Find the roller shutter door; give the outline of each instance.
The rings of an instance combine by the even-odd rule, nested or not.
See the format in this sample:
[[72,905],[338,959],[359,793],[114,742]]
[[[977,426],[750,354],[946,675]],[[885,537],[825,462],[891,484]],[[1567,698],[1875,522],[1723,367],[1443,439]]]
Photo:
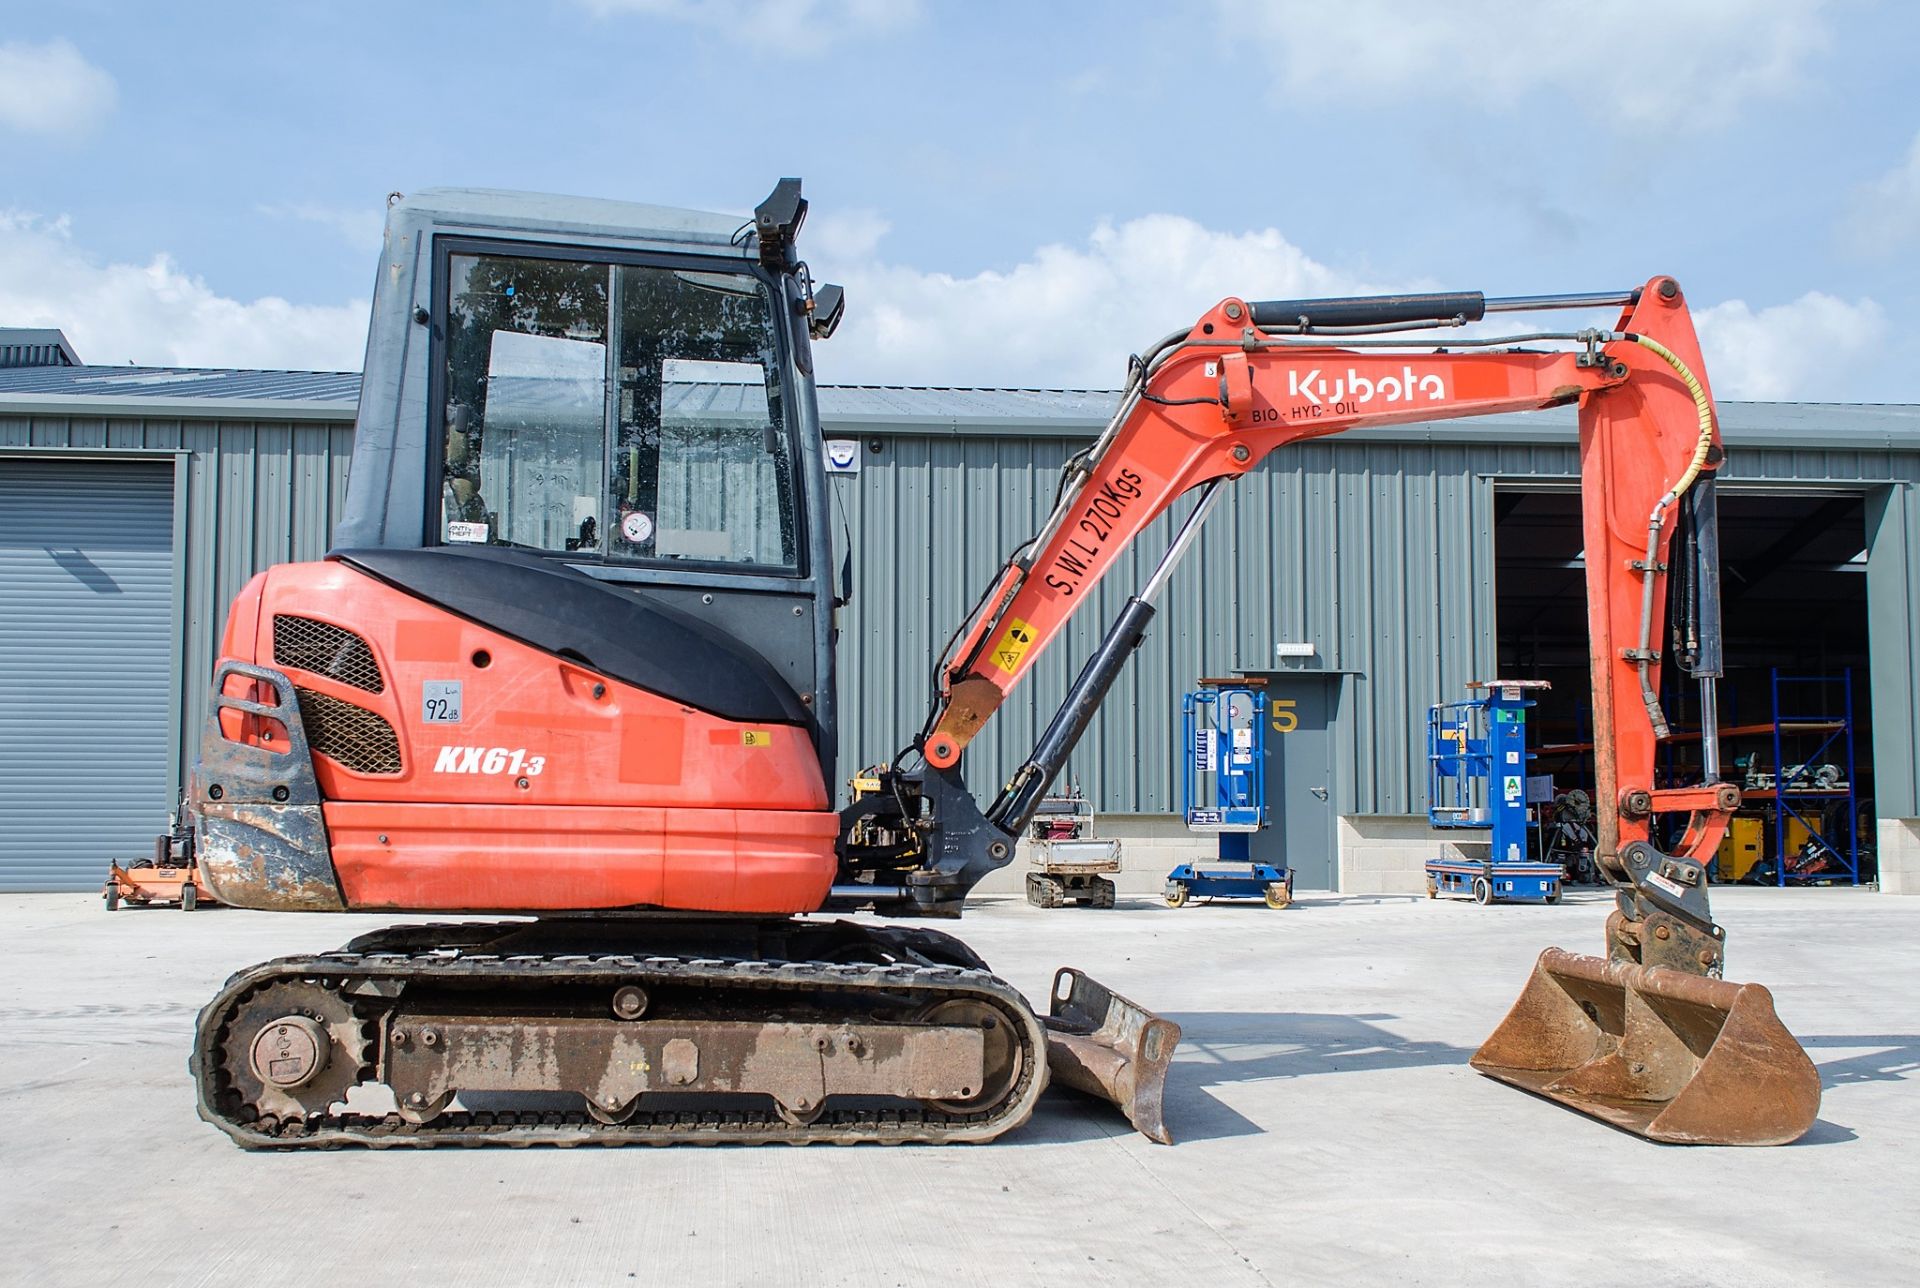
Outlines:
[[148,856],[171,806],[167,793],[173,738],[168,719],[173,626],[172,468],[159,463],[0,460],[0,892],[99,889],[109,860]]

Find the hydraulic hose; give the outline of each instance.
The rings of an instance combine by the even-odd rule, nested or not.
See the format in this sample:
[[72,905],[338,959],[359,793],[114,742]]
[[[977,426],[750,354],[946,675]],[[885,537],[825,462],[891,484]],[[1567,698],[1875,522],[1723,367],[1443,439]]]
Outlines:
[[1704,467],[1711,453],[1713,426],[1713,409],[1704,387],[1683,361],[1661,342],[1637,333],[1626,333],[1625,338],[1652,351],[1671,367],[1684,383],[1695,404],[1698,417],[1698,436],[1694,454],[1687,468],[1661,501],[1661,506],[1669,505],[1690,488]]
[[1648,539],[1644,563],[1641,626],[1636,658],[1643,700],[1656,737],[1665,738],[1670,731],[1651,678],[1652,634],[1657,555],[1666,512],[1696,482],[1712,451],[1713,409],[1703,386],[1679,356],[1653,338],[1629,332],[1618,337],[1644,346],[1669,365],[1682,380],[1693,399],[1698,415],[1698,435],[1695,451],[1684,471],[1655,505],[1649,517]]

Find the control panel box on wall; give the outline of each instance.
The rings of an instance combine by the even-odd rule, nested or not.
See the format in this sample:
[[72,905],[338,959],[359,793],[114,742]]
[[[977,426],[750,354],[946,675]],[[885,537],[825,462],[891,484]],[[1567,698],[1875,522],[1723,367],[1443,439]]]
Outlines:
[[830,474],[858,475],[861,470],[861,444],[854,440],[829,439],[824,441],[823,447],[826,470]]

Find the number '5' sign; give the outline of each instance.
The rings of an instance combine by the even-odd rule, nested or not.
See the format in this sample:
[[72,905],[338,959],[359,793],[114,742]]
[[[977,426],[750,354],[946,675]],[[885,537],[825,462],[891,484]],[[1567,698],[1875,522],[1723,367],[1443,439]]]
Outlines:
[[1294,709],[1297,704],[1296,700],[1275,698],[1270,704],[1271,726],[1273,731],[1282,734],[1290,733],[1298,728],[1299,722],[1297,713]]

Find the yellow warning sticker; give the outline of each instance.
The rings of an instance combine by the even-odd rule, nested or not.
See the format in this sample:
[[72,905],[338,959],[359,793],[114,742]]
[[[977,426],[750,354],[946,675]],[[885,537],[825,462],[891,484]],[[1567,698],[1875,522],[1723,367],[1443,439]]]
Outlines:
[[1025,621],[1017,618],[1010,620],[1006,630],[992,651],[992,659],[1000,669],[1008,673],[1016,671],[1020,662],[1034,641],[1035,635],[1032,627]]
[[771,734],[769,730],[751,729],[741,731],[741,744],[746,747],[767,747],[771,745]]

